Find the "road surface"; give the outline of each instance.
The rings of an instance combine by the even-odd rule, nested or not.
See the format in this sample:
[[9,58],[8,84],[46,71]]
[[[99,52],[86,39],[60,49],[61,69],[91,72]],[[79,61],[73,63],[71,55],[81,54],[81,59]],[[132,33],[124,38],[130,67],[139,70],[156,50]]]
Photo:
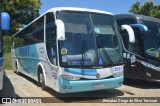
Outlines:
[[[44,99],[40,102],[55,103],[78,103],[77,106],[79,106],[79,103],[90,103],[88,104],[95,103],[97,104],[102,102],[106,99],[111,99],[117,97],[159,97],[160,99],[160,82],[149,82],[138,80],[125,80],[125,82],[123,86],[115,89],[103,90],[99,91],[83,92],[79,93],[63,94],[58,93],[49,88],[48,87],[45,91],[41,89],[42,88],[37,86],[37,82],[22,74],[18,75],[11,70],[5,70],[4,79],[4,85],[3,89],[0,93],[0,97],[11,97],[24,98],[31,97],[42,98]],[[156,106],[160,105],[157,103],[151,104]],[[106,105],[102,103],[101,106]],[[115,105],[117,104],[116,102]],[[94,105],[96,104],[91,104]]]

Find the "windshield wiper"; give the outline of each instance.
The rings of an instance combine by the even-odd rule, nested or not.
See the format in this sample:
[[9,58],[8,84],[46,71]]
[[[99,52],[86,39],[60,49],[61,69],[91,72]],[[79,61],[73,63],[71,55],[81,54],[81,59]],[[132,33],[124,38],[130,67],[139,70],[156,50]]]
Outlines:
[[86,40],[84,34],[82,34],[82,41],[81,54],[82,54],[81,65],[84,65],[85,60],[84,62],[84,60],[86,57],[85,50],[88,50],[87,43],[86,45]]
[[[101,49],[103,53],[105,56],[105,58],[106,56],[108,60],[111,65],[113,65],[113,60],[112,62],[111,58],[106,50],[102,47]],[[98,52],[98,54],[100,50],[99,50],[101,46],[97,38],[97,42]],[[101,54],[101,53],[100,52],[100,54]],[[106,61],[106,63],[107,63],[107,62]]]
[[113,65],[113,60],[112,62],[111,58],[108,53],[104,48],[101,48],[103,52],[108,59],[111,65]]

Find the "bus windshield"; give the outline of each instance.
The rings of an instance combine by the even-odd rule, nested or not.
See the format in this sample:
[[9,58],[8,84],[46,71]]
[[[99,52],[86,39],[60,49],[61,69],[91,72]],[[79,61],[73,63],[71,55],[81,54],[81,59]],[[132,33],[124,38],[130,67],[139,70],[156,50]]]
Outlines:
[[102,66],[104,67],[109,65],[122,64],[123,61],[122,56],[122,47],[119,36],[119,32],[117,30],[117,25],[114,17],[110,15],[100,14],[96,13],[82,12],[60,11],[62,12],[57,12],[57,19],[59,19],[63,21],[65,26],[65,35],[66,39],[63,41],[59,41],[59,49],[60,65],[63,66],[70,66],[68,67],[77,66],[82,66],[80,67],[87,66]]
[[158,23],[147,21],[141,21],[142,23],[143,24],[147,26],[149,30],[149,31],[145,37],[144,42],[144,49],[146,54],[150,56],[157,57],[155,58],[160,58],[160,23]]

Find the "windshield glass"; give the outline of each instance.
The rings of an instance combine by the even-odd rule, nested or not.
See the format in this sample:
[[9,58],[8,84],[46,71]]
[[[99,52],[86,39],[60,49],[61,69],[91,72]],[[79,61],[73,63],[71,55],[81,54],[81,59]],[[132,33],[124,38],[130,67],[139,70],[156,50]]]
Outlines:
[[123,62],[122,55],[122,47],[117,29],[117,25],[113,16],[108,15],[83,12],[76,12],[62,11],[57,13],[57,18],[63,21],[65,26],[65,35],[66,39],[63,41],[59,41],[60,61],[60,65],[71,66],[80,66],[78,65],[85,66],[97,66],[102,65],[100,66],[107,65],[120,64]]
[[157,57],[155,58],[160,58],[160,23],[156,23],[147,21],[142,21],[143,24],[147,26],[149,30],[146,36],[145,35],[144,44],[144,49],[146,54],[150,56]]

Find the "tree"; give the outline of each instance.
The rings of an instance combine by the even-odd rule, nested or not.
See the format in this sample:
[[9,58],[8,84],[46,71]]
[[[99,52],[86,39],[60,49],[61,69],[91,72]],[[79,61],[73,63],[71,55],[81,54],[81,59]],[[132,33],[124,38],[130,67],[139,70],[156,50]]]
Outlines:
[[39,0],[2,0],[0,3],[0,10],[3,11],[8,12],[10,14],[11,18],[11,27],[12,33],[15,33],[16,32],[21,28],[26,25],[34,19],[39,16],[39,10],[41,6],[41,1]]
[[150,2],[146,2],[141,6],[139,1],[136,2],[136,3],[131,6],[129,12],[136,14],[144,15],[148,16],[157,17],[155,18],[160,18],[160,5],[155,5],[152,1]]

